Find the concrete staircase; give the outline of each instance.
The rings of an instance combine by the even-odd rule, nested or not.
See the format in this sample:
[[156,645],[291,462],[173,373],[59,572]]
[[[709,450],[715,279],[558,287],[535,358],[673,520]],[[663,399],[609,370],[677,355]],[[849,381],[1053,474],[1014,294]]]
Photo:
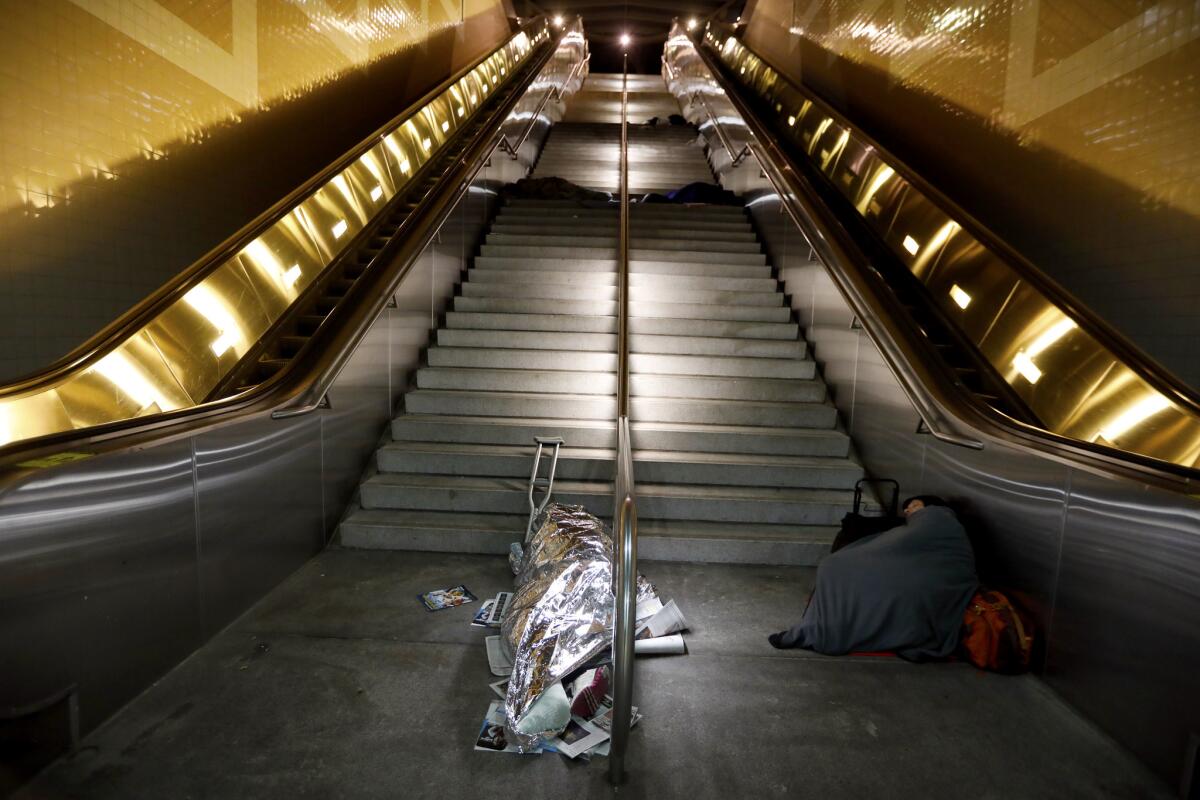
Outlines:
[[[827,550],[837,523],[850,506],[853,482],[862,475],[794,320],[742,207],[645,204],[631,209],[631,414],[642,558],[812,565]],[[565,439],[555,489],[556,500],[582,504],[606,519],[611,512],[615,451],[618,210],[615,205],[591,208],[565,200],[508,200],[501,209],[439,330],[376,462],[360,489],[361,505],[346,517],[339,533],[344,546],[499,553],[523,534],[527,512],[526,487],[536,435],[557,435]],[[595,175],[590,185],[610,191],[616,186]],[[692,147],[678,144],[678,161],[684,162]],[[567,130],[575,126],[559,124],[550,140]]]
[[[619,188],[621,75],[592,74],[570,103],[563,121],[552,128],[532,175],[536,177],[560,177],[591,189],[614,192]],[[678,105],[657,76],[631,76],[628,126],[630,194],[635,197],[651,192],[663,193],[694,182],[713,182],[714,178],[701,147],[695,144],[698,132],[690,126],[651,125],[641,124],[655,116],[664,121],[669,115],[679,113]]]

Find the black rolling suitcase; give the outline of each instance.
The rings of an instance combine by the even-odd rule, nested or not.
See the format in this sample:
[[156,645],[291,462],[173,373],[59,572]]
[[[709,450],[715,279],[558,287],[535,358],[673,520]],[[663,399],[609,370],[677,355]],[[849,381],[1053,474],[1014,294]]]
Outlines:
[[[853,510],[844,516],[841,523],[841,528],[835,538],[831,547],[831,552],[835,552],[845,546],[868,536],[886,531],[904,524],[904,520],[899,514],[899,483],[892,479],[859,479],[855,485]],[[861,513],[863,491],[864,485],[873,483],[878,485],[889,484],[892,488],[890,501],[886,506],[882,515],[865,515]]]

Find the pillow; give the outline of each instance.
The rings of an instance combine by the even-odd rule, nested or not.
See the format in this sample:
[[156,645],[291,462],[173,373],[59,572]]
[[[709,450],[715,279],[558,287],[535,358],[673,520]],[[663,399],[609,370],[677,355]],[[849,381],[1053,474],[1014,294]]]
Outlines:
[[570,705],[565,691],[561,683],[556,681],[542,693],[515,727],[516,732],[524,735],[559,734],[565,729],[570,719]]

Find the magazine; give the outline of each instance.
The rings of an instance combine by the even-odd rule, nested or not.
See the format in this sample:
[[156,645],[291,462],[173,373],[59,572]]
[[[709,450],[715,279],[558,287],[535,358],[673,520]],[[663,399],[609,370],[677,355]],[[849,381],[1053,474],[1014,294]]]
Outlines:
[[489,627],[486,621],[489,614],[494,603],[494,600],[486,600],[481,606],[474,616],[470,625],[474,627]]
[[449,589],[437,590],[418,595],[419,601],[430,611],[442,610],[478,600],[464,584]]
[[[519,752],[515,744],[508,743],[505,734],[505,714],[503,701],[491,701],[489,708],[479,732],[474,748],[478,751],[502,752],[515,753]],[[540,754],[544,749],[540,744],[529,754]]]
[[572,759],[577,757],[610,738],[609,732],[573,714],[565,730],[557,737],[548,740],[547,744],[558,752]]

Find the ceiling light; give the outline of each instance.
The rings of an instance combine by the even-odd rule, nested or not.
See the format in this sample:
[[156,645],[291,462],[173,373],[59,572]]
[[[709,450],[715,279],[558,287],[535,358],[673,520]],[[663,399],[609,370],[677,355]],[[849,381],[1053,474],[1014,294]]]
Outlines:
[[688,31],[695,29],[698,24],[697,20],[694,18],[692,18],[687,21],[686,27]]
[[630,45],[632,40],[630,35],[627,33],[623,33],[620,37],[620,44],[626,47]]
[[553,20],[553,24],[561,27],[564,23],[564,18],[560,15],[556,15]]

